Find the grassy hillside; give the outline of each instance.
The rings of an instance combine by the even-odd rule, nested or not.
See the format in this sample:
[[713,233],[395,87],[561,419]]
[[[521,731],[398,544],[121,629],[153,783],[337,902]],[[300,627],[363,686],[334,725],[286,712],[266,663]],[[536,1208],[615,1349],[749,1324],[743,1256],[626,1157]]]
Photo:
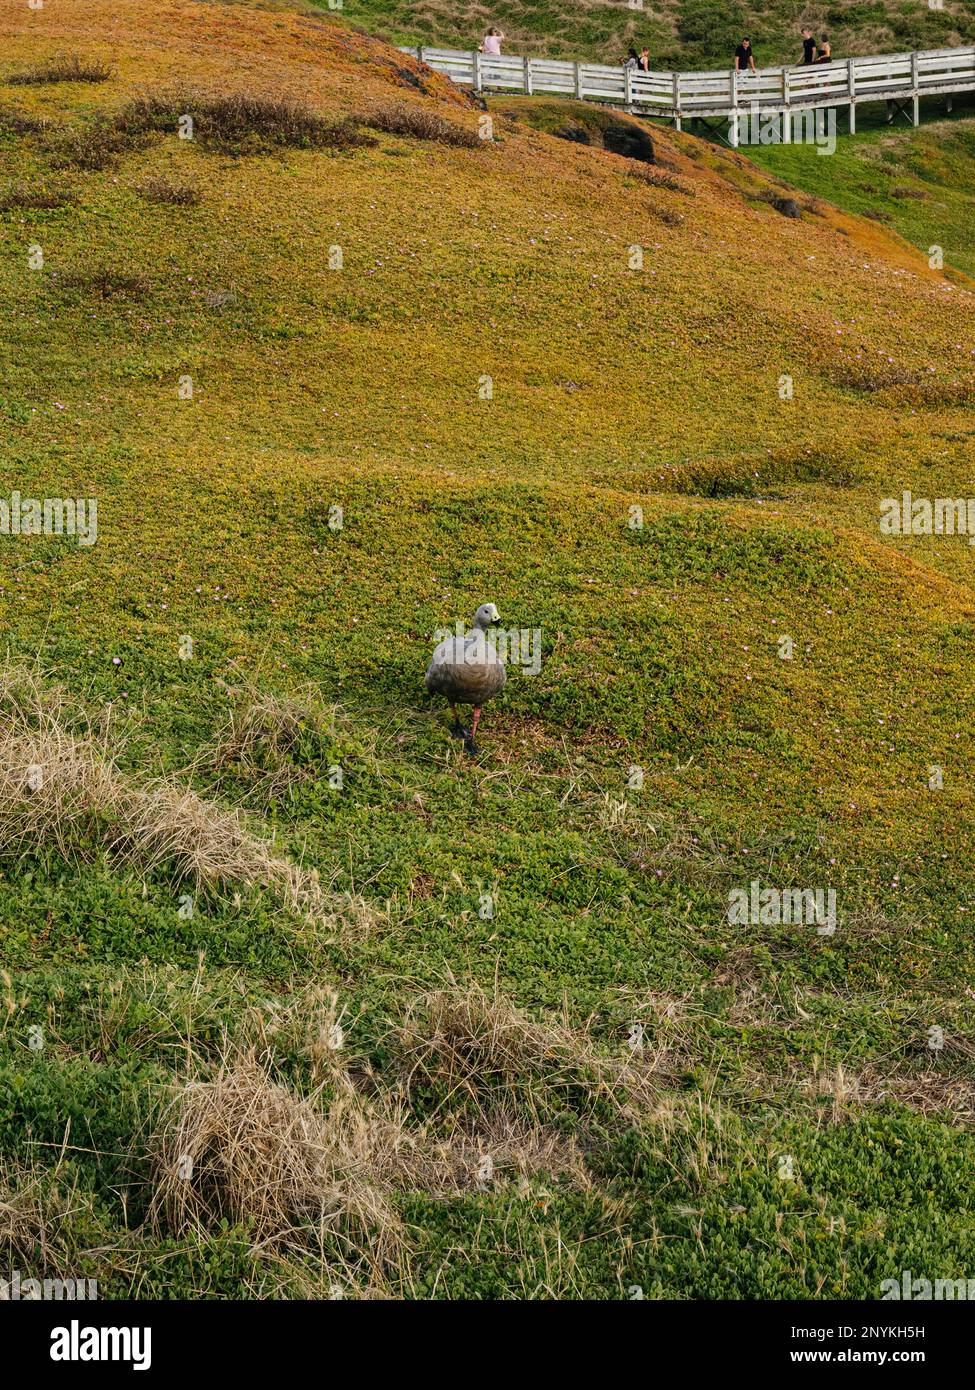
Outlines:
[[[799,220],[775,211],[781,187],[742,156],[654,130],[654,166],[564,141],[495,109],[494,140],[477,140],[479,111],[378,42],[321,18],[228,6],[98,0],[79,8],[0,6],[6,80],[75,53],[106,80],[7,84],[2,95],[3,496],[97,497],[98,541],[0,535],[0,606],[8,663],[0,681],[1,1267],[99,1278],[103,1296],[560,1297],[872,1297],[904,1268],[953,1279],[971,1273],[973,1114],[971,679],[975,600],[966,538],[880,536],[879,498],[970,493],[975,300],[951,257],[943,275],[887,227],[801,195]],[[421,682],[435,633],[487,600],[542,641],[540,673],[517,672],[484,717],[481,762],[468,761]],[[836,890],[838,929],[728,922],[729,892],[752,881]],[[177,139],[179,115],[194,115],[195,139]],[[309,114],[257,100],[307,99]]]
[[975,42],[975,0],[946,0],[939,10],[913,0],[812,0],[776,0],[775,5],[749,0],[720,3],[716,0],[667,0],[606,4],[591,0],[501,0],[487,7],[469,0],[425,0],[418,4],[403,0],[342,0],[341,11],[347,19],[399,42],[468,49],[477,46],[488,24],[500,25],[506,34],[511,51],[554,57],[568,56],[615,63],[631,43],[649,46],[656,66],[664,68],[702,68],[730,66],[735,46],[744,33],[751,36],[759,61],[770,65],[796,60],[801,54],[800,28],[807,24],[817,36],[828,32],[836,56],[903,51]]
[[811,158],[800,148],[756,147],[753,154],[763,167],[815,194],[854,212],[879,218],[926,253],[933,246],[941,247],[946,259],[970,275],[975,273],[975,124],[971,117],[949,120],[936,120],[915,130],[905,127],[860,132],[855,138],[840,136],[835,154],[827,158]]

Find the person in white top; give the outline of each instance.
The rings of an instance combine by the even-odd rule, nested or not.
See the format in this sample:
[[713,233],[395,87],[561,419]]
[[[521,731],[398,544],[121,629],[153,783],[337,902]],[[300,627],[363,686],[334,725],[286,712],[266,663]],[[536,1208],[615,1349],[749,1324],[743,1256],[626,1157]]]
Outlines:
[[492,26],[489,28],[481,46],[482,52],[499,57],[501,53],[501,45],[506,36],[501,30]]

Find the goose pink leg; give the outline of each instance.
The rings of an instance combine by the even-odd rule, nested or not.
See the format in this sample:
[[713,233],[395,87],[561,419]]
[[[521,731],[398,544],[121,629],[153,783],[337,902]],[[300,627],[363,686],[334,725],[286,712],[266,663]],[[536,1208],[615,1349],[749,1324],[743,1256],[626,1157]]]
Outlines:
[[479,751],[475,742],[475,735],[481,711],[481,707],[474,707],[472,713],[472,725],[469,733],[465,734],[464,743],[465,750],[471,757],[476,758],[479,756]]

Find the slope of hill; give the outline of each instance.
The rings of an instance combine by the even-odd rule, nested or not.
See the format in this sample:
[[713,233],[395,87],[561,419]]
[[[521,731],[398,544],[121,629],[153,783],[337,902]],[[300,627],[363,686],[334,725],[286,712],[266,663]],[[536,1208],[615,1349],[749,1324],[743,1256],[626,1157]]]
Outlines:
[[854,138],[840,135],[835,154],[828,158],[807,158],[800,147],[791,153],[784,147],[758,147],[750,151],[764,168],[801,186],[804,190],[854,212],[880,218],[928,255],[931,247],[940,247],[946,260],[972,277],[975,273],[975,120],[967,116],[952,120],[934,120],[915,129],[903,128],[862,131]]
[[[975,299],[887,229],[803,197],[798,220],[775,211],[780,188],[743,157],[654,130],[654,166],[557,139],[497,110],[488,142],[476,106],[400,54],[324,18],[227,6],[95,0],[76,8],[0,6],[6,79],[75,53],[106,80],[8,84],[2,99],[3,497],[97,498],[98,540],[0,535],[0,615],[11,663],[0,684],[0,958],[5,972],[0,1099],[4,1253],[22,1271],[97,1276],[103,1295],[517,1297],[869,1297],[905,1267],[963,1278],[971,1252],[973,871],[971,865],[972,553],[963,536],[882,536],[879,499],[970,492]],[[540,644],[540,671],[518,671],[484,718],[482,762],[470,764],[421,686],[434,634],[488,599]],[[731,893],[752,883],[836,892],[837,928],[728,920]],[[263,101],[307,100],[315,119]]]

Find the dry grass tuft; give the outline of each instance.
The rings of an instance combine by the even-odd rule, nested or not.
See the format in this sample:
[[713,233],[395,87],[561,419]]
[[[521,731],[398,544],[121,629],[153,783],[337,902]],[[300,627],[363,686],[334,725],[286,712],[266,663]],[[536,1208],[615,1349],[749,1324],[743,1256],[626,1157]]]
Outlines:
[[146,143],[143,136],[117,130],[103,118],[99,117],[86,126],[56,129],[48,135],[44,145],[55,167],[80,169],[86,171],[101,171],[114,167],[121,155],[140,149]]
[[46,185],[42,183],[29,185],[20,180],[9,184],[0,193],[0,211],[21,210],[50,210],[62,208],[72,203],[75,197],[73,190],[65,185]]
[[360,897],[326,894],[316,869],[307,869],[280,855],[276,855],[267,841],[253,835],[247,828],[239,811],[222,807],[174,781],[161,780],[147,787],[127,788],[114,804],[114,833],[107,838],[108,850],[145,871],[167,869],[180,881],[188,880],[202,890],[224,888],[237,884],[266,887],[275,892],[292,911],[314,923],[331,928],[347,921],[360,934],[374,926],[375,915]]
[[6,81],[9,85],[42,85],[68,82],[99,83],[109,80],[114,76],[114,69],[109,65],[97,60],[86,60],[75,54],[61,57],[20,70],[7,76]]
[[91,837],[104,835],[107,819],[120,798],[120,780],[108,758],[105,736],[97,734],[91,725],[73,728],[74,717],[62,687],[44,685],[34,671],[9,665],[0,670],[0,854],[15,856],[50,845],[66,856]]
[[325,1110],[321,1087],[309,1097],[300,1097],[273,1079],[265,1063],[252,1054],[224,1059],[215,1076],[183,1085],[165,1112],[148,1146],[155,1179],[148,1220],[179,1235],[189,1230],[209,1230],[225,1220],[246,1226],[257,1246],[326,1251],[337,1244],[347,1264],[385,1266],[394,1257],[403,1238],[400,1223],[373,1156],[369,1126],[360,1107],[341,1093]]
[[33,115],[14,109],[0,109],[0,132],[17,136],[42,134],[50,130],[52,123],[49,118]]
[[13,1266],[30,1266],[38,1254],[45,1267],[54,1242],[49,1208],[44,1187],[37,1175],[27,1171],[17,1169],[6,1160],[0,1173],[0,1255]]
[[[211,1231],[225,1222],[245,1227],[282,1292],[313,1280],[308,1296],[328,1296],[337,1285],[366,1297],[388,1295],[387,1281],[408,1279],[409,1240],[397,1210],[397,1193],[418,1193],[442,1198],[495,1189],[513,1177],[521,1188],[543,1175],[587,1191],[591,1183],[576,1141],[507,1110],[477,1122],[455,1123],[437,1137],[410,1123],[403,1095],[384,1089],[368,1071],[356,1082],[332,1051],[328,1079],[306,1096],[298,1095],[272,1075],[269,1052],[224,1054],[217,1070],[179,1086],[146,1144],[153,1184],[148,1213],[149,1226],[172,1235]],[[320,1279],[301,1269],[301,1256],[317,1255],[323,1272]]]
[[500,1181],[514,1179],[522,1188],[532,1180],[547,1176],[582,1191],[590,1190],[591,1182],[578,1140],[551,1127],[539,1125],[510,1110],[498,1110],[478,1124],[457,1125],[445,1138],[430,1138],[399,1156],[400,1173],[408,1186],[440,1197],[494,1189]]
[[491,1187],[513,1176],[522,1182],[542,1173],[587,1188],[589,1180],[577,1140],[551,1127],[540,1126],[508,1104],[475,1116],[445,1112],[433,1123],[418,1125],[411,1114],[408,1091],[399,1077],[391,1086],[362,1059],[349,1060],[345,1047],[345,1032],[355,1025],[346,1018],[335,991],[315,986],[276,1004],[249,1011],[244,1032],[252,1046],[268,1055],[297,1054],[307,1059],[313,1086],[329,1085],[333,1097],[331,1113],[342,1120],[344,1134],[362,1163],[369,1165],[379,1184],[398,1190],[442,1196]]
[[92,295],[102,299],[143,300],[151,294],[152,286],[147,277],[138,272],[130,272],[110,266],[96,266],[88,270],[57,273],[51,280],[59,291],[85,296]]
[[694,197],[694,190],[687,184],[673,175],[662,171],[659,167],[635,160],[628,160],[626,170],[627,176],[631,177],[654,188],[662,189],[679,193],[689,197]]
[[80,1190],[76,1178],[66,1181],[62,1177],[62,1161],[47,1171],[4,1158],[0,1163],[0,1281],[5,1280],[15,1268],[32,1277],[74,1279],[80,1272],[75,1242],[80,1219],[91,1219],[93,1204],[91,1194]]
[[652,1073],[637,1056],[609,1056],[597,1051],[587,1031],[572,1028],[565,1019],[539,1022],[518,1011],[496,988],[490,994],[475,982],[461,986],[451,979],[447,988],[425,994],[413,1004],[392,1040],[407,1097],[426,1091],[434,1094],[441,1109],[463,1109],[482,1117],[513,1109],[529,1113],[535,1121],[540,1113],[565,1108],[586,1114],[602,1099],[631,1119],[650,1111],[657,1095]]
[[697,884],[713,889],[725,881],[733,863],[711,831],[703,825],[678,823],[658,831],[653,828],[653,838],[645,838],[634,848],[625,853],[624,861],[631,870],[653,876],[664,883],[673,879]]
[[682,225],[684,218],[682,214],[661,204],[653,203],[647,205],[647,211],[664,225],[673,228]]
[[486,142],[480,139],[476,133],[447,120],[435,112],[418,105],[395,104],[381,107],[361,118],[362,124],[384,133],[403,136],[462,148],[482,148]]
[[975,1122],[975,1079],[970,1073],[939,1070],[932,1066],[913,1067],[905,1064],[890,1066],[873,1063],[855,1075],[846,1075],[839,1065],[834,1072],[815,1071],[807,1087],[815,1095],[832,1099],[832,1122],[839,1122],[863,1106],[896,1103],[925,1116],[939,1118],[959,1127],[970,1128]]
[[206,94],[185,88],[145,94],[127,105],[115,118],[116,129],[129,136],[153,133],[176,134],[186,116],[193,120],[192,136],[204,147],[210,146],[234,153],[260,153],[269,149],[290,147],[341,151],[372,146],[375,140],[359,131],[355,122],[346,119],[333,122],[324,119],[302,101],[246,93]]
[[56,168],[71,168],[75,170],[96,171],[114,168],[122,154],[128,154],[144,148],[148,137],[138,132],[122,131],[103,115],[98,115],[84,125],[46,125],[39,129],[43,139],[40,145]]
[[215,763],[255,763],[265,751],[280,756],[292,753],[298,745],[303,729],[310,724],[316,724],[320,717],[319,712],[310,704],[252,688],[243,707],[231,714],[227,727],[213,751]]
[[849,360],[834,368],[830,375],[830,381],[840,388],[866,394],[901,386],[917,386],[923,381],[923,374],[913,369],[902,367],[878,357],[875,361],[861,360]]
[[296,786],[314,780],[315,770],[300,761],[302,743],[306,736],[317,741],[334,725],[334,711],[323,710],[310,692],[302,699],[287,698],[247,685],[241,705],[230,713],[226,724],[214,741],[203,749],[195,764],[215,773],[220,781],[229,776],[242,777],[250,784],[249,797],[263,809],[268,809],[289,794]]
[[200,191],[195,185],[173,181],[161,176],[150,176],[137,186],[137,191],[148,202],[159,205],[182,206],[197,206],[201,200]]
[[141,785],[118,770],[111,757],[107,733],[98,733],[84,717],[71,710],[60,687],[49,688],[29,669],[9,666],[0,670],[0,855],[16,856],[53,845],[63,856],[88,856],[98,847],[146,872],[164,868],[202,890],[242,884],[263,886],[277,893],[291,910],[326,928],[347,926],[359,933],[371,930],[377,919],[371,908],[357,896],[325,893],[317,874],[274,852],[270,844],[249,832],[240,814],[201,797],[193,790],[170,779]]

